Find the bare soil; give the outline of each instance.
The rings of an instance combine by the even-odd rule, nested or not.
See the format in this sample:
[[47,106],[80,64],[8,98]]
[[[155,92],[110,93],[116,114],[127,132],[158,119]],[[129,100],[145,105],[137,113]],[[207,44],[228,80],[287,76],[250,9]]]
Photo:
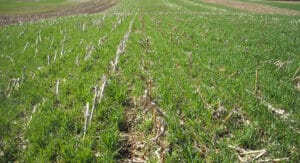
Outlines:
[[282,3],[291,4],[300,4],[300,1],[269,1],[272,2]]
[[35,21],[42,19],[51,18],[56,17],[73,15],[84,14],[91,14],[101,12],[115,5],[116,4],[116,0],[106,0],[102,1],[98,0],[93,0],[95,1],[85,2],[81,3],[75,6],[71,6],[63,9],[59,9],[51,11],[41,13],[29,14],[14,16],[10,16],[0,15],[0,26],[4,26],[5,25],[21,23]]
[[126,102],[128,107],[125,110],[123,114],[124,118],[124,121],[119,123],[119,129],[121,132],[121,146],[119,151],[116,157],[118,163],[119,162],[144,162],[148,158],[147,154],[149,151],[149,143],[145,143],[147,142],[145,133],[142,132],[137,129],[137,126],[141,123],[143,123],[145,117],[145,113],[142,106],[143,100],[144,99],[140,98],[139,98],[138,102],[136,102],[134,97]]
[[264,14],[271,14],[290,15],[300,15],[300,12],[298,11],[291,10],[287,9],[283,9],[266,5],[253,3],[245,2],[230,0],[202,0],[205,2],[218,4],[238,9],[244,10],[250,12]]

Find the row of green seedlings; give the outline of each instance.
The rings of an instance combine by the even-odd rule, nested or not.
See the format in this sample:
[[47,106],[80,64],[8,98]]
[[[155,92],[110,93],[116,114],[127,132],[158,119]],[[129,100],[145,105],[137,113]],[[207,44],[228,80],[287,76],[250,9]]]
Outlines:
[[83,8],[82,6],[74,8],[76,9],[74,10],[78,10],[75,12],[80,13],[86,13],[86,11],[92,12],[96,12],[97,10],[102,8],[107,4],[111,4],[111,1],[109,0],[93,0],[95,1],[84,3],[89,5],[83,5]]
[[[6,96],[9,97],[10,97],[10,94],[15,90],[17,91],[21,84],[26,78],[26,68],[24,65],[22,72],[22,77],[20,78],[14,78],[10,80],[8,86],[6,90]],[[38,46],[42,41],[41,31],[40,29],[36,38],[35,44],[32,46],[35,46],[36,47],[34,56],[36,56],[38,52]],[[26,42],[22,51],[24,53],[25,53],[29,45],[29,42]],[[23,32],[22,30],[18,35],[19,37],[25,34],[24,30]],[[33,112],[33,114],[36,110],[37,105],[34,105]],[[27,124],[29,124],[32,118],[32,115],[31,115]],[[10,56],[11,61],[14,62],[14,61]],[[32,75],[33,79],[35,75]],[[50,50],[52,46],[51,44],[50,48]]]
[[[61,29],[60,31],[64,36],[62,40],[60,42],[61,47],[60,56],[61,57],[66,53],[65,50],[65,43],[67,39],[67,35],[65,31],[66,30]],[[84,59],[86,61],[90,58],[95,48],[92,42],[88,46],[86,46],[86,53]],[[102,46],[103,44],[107,42],[107,37],[106,35],[102,37],[101,36],[98,42],[98,46]],[[36,47],[42,41],[41,36],[39,31],[39,35],[37,36],[36,43]],[[59,79],[56,82],[55,96],[56,95],[58,95]],[[51,59],[50,55],[48,53],[47,58],[47,64],[50,65]],[[57,50],[55,50],[54,53],[53,62],[55,62],[57,57]],[[54,40],[54,37],[52,37],[49,49],[52,49]],[[75,60],[75,63],[78,67],[79,65],[79,57],[77,56]],[[97,19],[102,21],[98,21],[98,24],[102,23],[105,19],[105,16],[103,16],[102,19]],[[27,42],[24,48],[23,52],[25,52],[27,47],[29,43]],[[85,24],[83,24],[82,27],[82,31],[85,31]],[[35,57],[38,52],[38,51],[37,47],[35,51]],[[83,39],[81,39],[79,45],[82,45],[83,41]]]
[[[5,92],[6,97],[10,97],[11,93],[18,90],[21,84],[24,80],[25,78],[26,68],[24,65],[22,72],[22,78],[13,78],[9,80],[8,85]],[[35,43],[36,48],[41,41],[42,41],[41,34],[41,29],[38,33]],[[27,41],[24,47],[22,52],[25,53],[29,45],[29,41],[28,43]],[[18,34],[19,37],[23,35],[26,32],[22,31]],[[10,56],[8,57],[12,63],[14,63],[14,59]],[[38,52],[37,47],[35,50],[35,56],[36,56]],[[8,36],[9,38],[9,35]]]
[[113,8],[114,9],[109,11],[108,10],[109,14],[114,15],[127,15],[134,14],[139,11],[139,8],[132,8],[134,7],[130,4],[126,2],[124,3],[125,2],[121,2],[123,3]]
[[[36,45],[32,45],[36,47],[35,49],[34,58],[38,55],[38,45],[42,42],[41,31],[39,31],[39,33],[36,39],[35,44]],[[65,32],[63,39],[62,38],[60,45],[61,43],[61,48],[60,57],[62,57],[65,53],[64,46],[65,48],[65,43],[67,38],[67,34]],[[19,82],[24,80],[19,80],[19,78],[16,80],[12,80],[11,84],[9,84],[10,91],[19,87]],[[23,49],[23,53],[25,53],[29,45],[29,41],[28,43],[27,41]],[[22,79],[26,78],[25,77],[26,72],[26,68],[24,65],[22,75]],[[47,65],[50,65],[51,61],[51,58],[49,54],[47,56]],[[49,50],[52,49],[54,41],[54,37],[52,37],[51,42],[49,48]],[[57,58],[57,50],[55,50],[53,60],[53,62],[55,62]],[[36,77],[35,76],[33,72],[32,78]],[[59,92],[58,91],[58,87],[57,87],[55,92]],[[36,69],[40,69],[43,67],[39,67]],[[59,85],[59,80],[57,82],[58,84],[56,85]],[[59,93],[55,93],[57,94]]]
[[[205,99],[199,87],[196,87],[196,92],[201,98],[205,104],[206,107],[213,112],[213,118],[215,119],[219,119],[226,115],[227,111],[227,110],[224,106],[220,100],[217,108],[211,104],[208,103]],[[239,119],[239,123],[249,123],[249,121],[245,115],[241,110],[241,108],[234,108],[228,115],[225,119],[224,121],[226,122],[230,119]],[[189,68],[188,73],[191,79],[194,77],[192,77],[193,67],[195,66],[193,57],[192,52],[186,52],[186,54],[188,61],[189,65],[188,70]],[[194,148],[198,150],[201,154],[205,155],[207,154],[209,149],[207,147],[196,140],[194,140],[195,144],[194,143]],[[185,126],[185,122],[186,118],[183,111],[181,110],[180,109],[178,113],[180,126],[183,128],[188,128],[188,126]],[[180,37],[176,36],[175,38],[171,32],[170,37],[170,44],[177,46],[181,45],[180,44]],[[177,27],[173,26],[171,31],[176,32],[177,31]],[[176,21],[177,22],[180,20]]]
[[[86,54],[84,60],[87,61],[91,56],[91,55],[95,49],[95,45],[94,47],[93,43],[90,43],[86,48]],[[117,19],[117,21],[113,24],[112,31],[116,30],[121,24],[124,20],[125,18],[126,20],[126,16],[124,17],[119,16]],[[100,37],[98,41],[98,46],[102,46],[103,44],[107,42],[107,37],[108,39],[107,35],[103,35],[105,36]],[[76,65],[79,65],[79,60],[78,56],[77,56],[75,61]],[[82,27],[82,31],[85,31],[85,24],[83,24]],[[101,21],[97,21],[97,27],[100,23],[101,25]],[[103,21],[106,16],[104,15],[102,19],[102,23]],[[80,46],[81,45],[83,41],[81,38],[80,42]]]
[[[119,126],[123,128],[121,128],[120,136],[124,141],[121,148],[120,152],[120,156],[117,161],[120,162],[146,162],[154,159],[160,162],[165,162],[166,158],[166,154],[168,150],[168,143],[166,139],[167,129],[167,124],[165,120],[165,114],[162,108],[160,108],[155,100],[152,96],[152,92],[154,83],[150,73],[146,67],[146,62],[143,58],[141,61],[140,70],[149,75],[149,77],[144,76],[140,76],[141,80],[144,81],[145,87],[144,94],[138,98],[134,97],[129,98],[133,104],[133,108],[126,108],[123,114],[125,119],[124,120],[124,126]],[[147,117],[151,119],[152,129],[150,134],[155,136],[151,139],[148,138],[148,133],[145,133],[138,130],[138,126],[140,123],[144,123],[148,121]],[[126,152],[126,154],[123,153]]]
[[[91,56],[95,49],[95,45],[91,42],[90,44],[86,46],[86,51],[84,59],[85,61],[89,60]],[[96,46],[100,47],[104,45],[106,42],[107,44],[108,36],[106,35],[102,36],[101,36],[98,41],[98,45]],[[75,59],[75,63],[78,67],[79,65],[79,56],[77,55]],[[83,39],[81,39],[79,44],[82,45]]]
[[[94,87],[95,94],[98,93],[97,97],[95,96],[93,104],[91,116],[93,113],[93,111],[96,105],[96,101],[98,98],[100,102],[103,96],[103,93],[106,82],[106,78],[104,75],[102,85],[100,89],[100,94],[98,88],[99,87]],[[93,43],[91,43],[87,46],[86,47],[86,51],[84,59],[86,62],[90,58],[92,54],[95,49],[95,47]],[[98,46],[101,46],[107,43],[107,35],[103,36],[101,36],[98,41]],[[57,97],[59,93],[59,91],[58,93],[60,80],[59,79],[56,81],[55,94]],[[97,25],[101,25],[104,20],[105,20],[106,16],[105,14],[102,18],[103,19],[98,19],[97,23]],[[75,61],[75,63],[78,67],[79,65],[79,56],[76,56]],[[82,28],[81,28],[84,33],[85,30],[85,24],[82,24]],[[87,110],[89,108],[89,104],[87,102],[86,106]],[[82,45],[83,41],[83,39],[81,39],[79,44]],[[89,124],[91,124],[92,115],[89,120]],[[64,41],[62,41],[62,51],[64,46],[63,46]],[[86,126],[84,130],[84,136],[86,132]],[[87,122],[85,119],[85,124],[87,124]],[[65,36],[64,39],[65,41]],[[62,54],[62,52],[60,53]]]
[[[94,19],[91,23],[85,22],[87,21],[80,22],[76,25],[78,30],[82,32],[86,32],[87,30],[87,28],[89,24],[94,26],[99,30],[101,30],[102,26],[103,26],[104,22],[107,18],[107,15],[106,14],[102,15],[100,18]],[[59,27],[60,34],[63,35],[65,33],[65,29],[61,27]]]
[[112,25],[112,27],[111,31],[115,31],[122,23],[125,19],[126,21],[126,18],[129,16],[127,15],[120,15],[117,17],[117,21]]
[[164,0],[164,4],[168,7],[170,7],[170,8],[178,10],[178,11],[183,10],[187,10],[187,8],[182,6],[175,3],[172,3],[168,0]]
[[[162,35],[166,37],[169,37],[169,42],[171,45],[178,46],[182,43],[181,38],[182,40],[182,36],[178,35],[178,29],[177,25],[175,25],[171,27],[170,33],[167,33],[161,32]],[[140,42],[141,45],[144,49],[146,53],[150,53],[154,52],[149,50],[151,41],[150,37],[149,37],[142,39]],[[162,19],[160,19],[156,17],[151,17],[151,21],[155,24],[157,28],[161,28]],[[176,21],[176,22],[183,23],[184,20],[182,19],[177,18]],[[183,36],[186,37],[187,37],[186,33],[184,33]],[[142,33],[144,30],[144,25],[142,28]]]
[[190,5],[194,6],[198,6],[202,8],[208,9],[213,11],[214,13],[219,11],[220,12],[229,12],[225,9],[223,9],[218,7],[210,6],[199,3],[194,2],[189,0],[180,0],[183,2]]
[[[156,151],[155,150],[155,154],[158,160],[162,163],[166,162],[166,157],[169,150],[169,143],[166,138],[168,133],[167,130],[166,114],[167,115],[166,111],[162,108],[158,106],[158,105],[155,101],[151,96],[154,83],[153,79],[152,78],[147,81],[147,88],[144,95],[145,99],[145,108],[146,106],[150,107],[150,108],[152,112],[152,116],[153,132],[155,136],[151,141],[155,142],[158,147]],[[151,53],[153,52],[150,47],[151,47],[151,38],[146,36],[144,29],[145,24],[144,19],[144,17],[141,17],[143,37],[145,38],[140,41],[141,46],[143,47],[146,54]],[[180,43],[178,35],[175,40],[171,39],[173,38],[171,35],[170,43],[179,46]],[[148,68],[147,69],[145,63],[147,62],[143,61],[144,65],[141,69],[147,71],[147,75],[151,73]],[[151,17],[152,21],[154,17]],[[155,22],[160,19],[156,19]]]
[[[249,125],[251,121],[247,117],[245,113],[243,112],[241,107],[237,107],[228,113],[228,112],[224,105],[219,100],[217,108],[214,104],[210,104],[205,98],[200,87],[197,86],[195,91],[200,97],[204,104],[206,108],[212,111],[213,119],[221,119],[225,124],[232,120],[236,122],[234,123]],[[267,149],[254,150],[246,149],[236,146],[232,145],[228,145],[229,148],[236,150],[238,158],[240,162],[248,162],[259,161],[263,162],[276,161],[287,161],[291,158],[288,157],[272,159],[261,159],[268,154]],[[259,87],[259,69],[256,69],[255,87],[254,87],[253,91],[246,90],[257,98],[262,105],[266,106],[269,111],[276,114],[281,118],[285,120],[289,119],[290,114],[285,112],[285,110],[274,107],[271,103],[265,100],[261,95]],[[187,53],[189,65],[189,72],[191,76],[191,74],[194,63],[193,57],[191,52]],[[204,145],[195,144],[195,148],[199,150],[201,153],[206,154],[209,149]],[[185,118],[183,114],[180,114],[180,125],[184,126],[184,120]],[[231,78],[234,77],[238,72],[236,71],[227,77]],[[202,85],[202,87],[209,90],[210,89],[207,85]],[[278,64],[278,62],[273,63],[282,68],[282,64]],[[297,70],[293,78],[295,77],[299,70]]]
[[[86,53],[84,59],[86,61],[90,58],[95,48],[93,43],[91,43],[87,46],[86,47]],[[64,46],[65,48],[65,43],[67,39],[67,35],[65,32],[65,30],[61,30],[61,34],[64,34],[64,36],[62,40],[61,41],[61,48],[60,57],[62,57],[65,53]],[[107,35],[100,37],[98,42],[98,46],[101,46],[107,42]],[[60,80],[58,79],[57,78],[55,90],[55,95],[58,96],[59,92],[59,88]],[[105,20],[106,16],[105,15],[101,18],[103,19],[98,19],[97,23],[100,24]],[[79,57],[78,55],[75,59],[75,63],[78,67],[79,65]],[[54,63],[57,57],[57,50],[55,50],[54,55],[53,61]],[[49,49],[51,49],[52,48],[54,40],[54,38],[53,36]],[[50,56],[49,54],[47,58],[48,60],[48,65],[50,65]],[[82,31],[85,31],[85,24],[83,24],[82,27]],[[83,41],[83,39],[81,39],[79,43],[79,45],[82,45]],[[41,37],[37,37],[39,38]],[[38,39],[40,40],[42,39]]]
[[[11,93],[18,90],[21,84],[25,79],[26,77],[26,68],[24,65],[22,73],[22,78],[14,78],[9,81],[8,86],[5,93],[7,97],[10,97]],[[63,38],[60,42],[61,48],[60,57],[62,57],[65,53],[65,43],[67,39],[67,33],[66,35],[65,30],[62,29],[61,28],[60,33],[65,35],[64,36]],[[40,29],[36,38],[35,44],[32,45],[36,47],[35,50],[34,57],[36,57],[38,53],[38,45],[43,42],[42,41],[41,31]],[[29,118],[26,123],[23,123],[28,125],[24,126],[25,131],[27,127],[30,123],[34,114],[40,105],[40,103],[33,105],[33,109],[31,114]],[[25,137],[21,135],[20,138],[23,138],[20,144],[22,145],[22,149],[25,150],[27,146],[28,141],[25,138]],[[59,91],[60,80],[59,79],[56,81],[54,93],[57,97],[59,93]],[[103,45],[106,41],[107,40],[107,36],[103,36],[105,37],[100,37],[99,42],[98,41],[99,46]],[[30,44],[28,43],[30,42],[26,42],[22,52],[25,53]],[[92,52],[93,48],[87,48],[86,51],[87,51],[86,56],[90,56]],[[54,37],[53,36],[50,44],[49,49],[52,49],[54,41]],[[53,61],[54,63],[57,57],[57,50],[55,50],[54,55]],[[48,55],[47,58],[47,63],[49,66],[51,61],[50,59],[50,55]],[[19,35],[19,36],[24,34],[26,32],[22,31],[21,31]],[[35,78],[35,73],[33,73],[31,77],[31,78]],[[77,64],[79,64],[78,60],[78,56],[77,59]],[[14,62],[12,58],[10,57],[12,62]],[[43,67],[38,67],[39,70]],[[102,17],[102,21],[104,20]],[[45,99],[42,100],[45,101]],[[89,57],[84,57],[87,58]]]
[[[26,67],[23,67],[22,78],[20,79],[21,78],[12,79],[9,83],[7,90],[7,97],[9,97],[12,91],[17,90],[18,90],[19,87],[22,81],[24,81],[26,77]],[[26,123],[25,122],[24,131],[28,127],[33,117],[39,106],[43,105],[45,103],[46,99],[43,98],[43,102],[33,105],[33,109],[31,114]],[[61,58],[65,53],[65,43],[67,39],[67,35],[65,32],[65,30],[61,30],[61,34],[65,34],[63,38],[60,42],[61,47],[60,56]],[[42,42],[41,31],[39,31],[39,33],[36,39],[34,47],[35,46],[36,48],[34,57],[36,57],[38,53],[38,45]],[[93,44],[92,46],[87,46],[86,51],[85,60],[86,60],[90,57],[92,53],[94,48]],[[25,150],[29,141],[25,139],[25,137],[21,135],[20,137],[22,138],[21,141],[22,150]],[[57,79],[56,82],[54,92],[55,96],[59,96],[59,91],[60,79]],[[100,37],[98,44],[100,46],[101,46],[106,43],[107,37],[108,36],[103,36],[105,37]],[[54,41],[54,37],[52,37],[51,42],[48,50],[52,49]],[[23,54],[27,49],[29,45],[29,41],[28,43],[27,41],[23,49]],[[57,58],[57,50],[55,50],[53,60],[53,62],[55,62]],[[50,65],[51,61],[50,55],[48,55],[47,58],[47,64]],[[79,65],[78,56],[76,59],[76,64]],[[35,77],[34,72],[31,78]],[[37,68],[41,70],[41,67]],[[81,43],[79,44],[82,44],[82,40]],[[103,18],[102,21],[104,20]]]
[[[95,47],[93,43],[92,42],[87,46],[86,47],[86,53],[84,59],[86,61],[90,58],[92,54],[95,49]],[[63,36],[64,34],[64,37],[62,41],[61,42],[61,46],[60,57],[61,57],[66,53],[65,50],[64,46],[67,39],[67,34],[66,36],[65,30],[61,29],[60,31]],[[98,30],[102,25],[105,20],[106,16],[105,14],[101,19],[97,19],[92,23],[97,26]],[[100,37],[98,42],[98,46],[102,46],[105,42],[106,44],[107,36],[102,36],[104,37]],[[81,26],[81,31],[84,32],[86,31],[86,23],[82,23]],[[76,65],[79,66],[79,57],[77,56],[75,60]],[[57,51],[55,51],[54,59],[53,60],[55,61],[57,55]],[[50,46],[50,50],[53,44],[54,39],[53,37]],[[80,39],[79,45],[82,45],[83,41],[83,39]],[[48,55],[48,64],[50,64],[50,55]]]
[[[31,114],[27,121],[26,125],[24,127],[24,131],[26,131],[26,129],[30,124],[33,118],[33,116],[40,106],[44,104],[46,100],[47,99],[43,98],[43,101],[34,105],[33,104],[33,109]],[[22,148],[20,149],[23,151],[25,151],[27,147],[29,142],[21,132],[21,137],[20,135],[21,140],[20,144]],[[40,31],[36,39],[35,44],[34,46],[36,47],[35,51],[34,58],[37,56],[38,52],[38,45],[42,42],[41,31]],[[64,53],[64,44],[66,40],[67,36],[65,33],[63,40],[61,41],[61,45],[62,49],[60,55],[60,57],[62,57]],[[54,90],[54,92],[57,97],[59,93],[59,85],[60,81],[59,78],[56,82],[55,92]],[[26,71],[26,67],[23,67],[22,79],[25,79]],[[29,47],[29,42],[26,42],[26,43],[23,49],[23,53],[26,52],[28,45]],[[49,49],[49,50],[52,49],[54,40],[54,38],[53,36],[50,44]],[[47,58],[47,65],[50,65],[50,56],[48,53]],[[57,57],[57,50],[55,50],[54,59],[53,57],[53,61],[54,63]],[[33,72],[31,78],[34,79],[35,75]],[[36,69],[40,69],[43,67],[39,67]]]
[[93,25],[95,25],[96,26],[98,30],[100,30],[103,24],[103,23],[107,16],[105,15],[103,15],[102,19],[97,19],[93,21]]
[[[240,162],[251,162],[255,161],[262,162],[271,162],[284,161],[288,161],[291,159],[288,157],[279,158],[271,159],[267,158],[268,153],[267,149],[254,150],[250,149],[244,149],[240,147],[232,145],[228,145],[228,147],[234,149]],[[223,106],[221,102],[219,100],[219,104],[217,108],[213,110],[213,118],[216,119],[222,119],[223,122],[226,123],[231,120],[235,120],[235,123],[250,125],[250,121],[242,111],[241,108],[236,108],[231,111],[227,114],[227,109]],[[267,101],[262,95],[259,88],[259,71],[260,70],[256,69],[255,81],[254,86],[255,84],[253,91],[247,90],[246,91],[257,98],[260,103],[261,104],[265,106],[271,113],[273,113],[278,116],[284,120],[286,120],[290,119],[290,114],[285,112],[285,110],[278,108],[274,107],[274,105]],[[211,104],[207,103],[201,92],[201,91],[198,87],[196,91],[200,96],[203,101],[204,101],[205,105],[208,109],[212,109],[215,107]]]
[[6,89],[5,95],[7,96],[5,97],[10,97],[11,93],[15,90],[17,91],[19,89],[20,85],[23,80],[23,77],[22,79],[18,78],[14,78],[10,79],[10,80]]
[[[140,68],[144,73],[149,75],[149,77],[141,77],[146,83],[146,89],[144,90],[143,101],[143,111],[146,111],[146,114],[149,110],[151,112],[152,124],[152,134],[156,136],[149,141],[144,139],[146,138],[144,133],[140,133],[136,131],[131,131],[131,134],[128,134],[128,144],[134,144],[129,147],[133,149],[127,149],[131,153],[129,161],[137,161],[144,162],[151,157],[151,153],[146,152],[150,150],[143,150],[147,153],[142,153],[141,147],[144,148],[154,149],[155,149],[154,154],[160,162],[165,162],[166,154],[168,150],[168,143],[166,139],[167,128],[167,124],[165,120],[165,114],[162,108],[160,108],[152,96],[153,84],[153,78],[151,78],[151,73],[146,66],[146,62],[142,57]],[[147,54],[153,52],[150,50],[151,42],[150,37],[147,37],[145,33],[145,29],[144,18],[141,14],[140,18],[143,37],[139,43],[144,50],[144,53]],[[146,115],[142,115],[142,120],[143,118],[145,122]],[[139,114],[136,110],[134,114]],[[146,143],[150,147],[145,146]],[[144,138],[137,138],[142,137]],[[134,124],[131,125],[134,126]],[[134,115],[137,116],[139,115]]]
[[[195,93],[198,94],[205,107],[206,108],[212,112],[212,118],[215,120],[221,120],[224,124],[233,122],[236,124],[241,125],[249,125],[250,121],[246,114],[243,112],[241,107],[240,106],[236,106],[235,108],[228,112],[228,109],[223,105],[221,100],[219,100],[217,104],[213,104],[208,102],[201,89],[205,89],[209,90],[212,88],[208,86],[203,84],[202,84],[200,89],[200,86],[194,86],[195,88]],[[237,150],[237,154],[238,158],[241,162],[251,162],[256,160],[260,158],[266,154],[268,152],[264,149],[258,150],[251,150],[243,149],[239,147],[231,145],[228,145],[228,147]],[[194,148],[198,150],[201,154],[206,155],[207,155],[210,149],[204,144],[201,144],[195,140]],[[187,52],[187,56],[190,67],[189,65],[189,74],[192,79],[191,71],[194,66],[194,62],[193,57],[191,52]],[[185,123],[184,123],[186,118],[183,112],[180,109],[179,114],[180,119],[179,121],[182,128],[186,128]],[[228,77],[232,76],[235,74],[232,74]]]
[[[255,97],[260,103],[261,104],[267,108],[269,112],[270,112],[281,118],[282,120],[291,122],[292,123],[296,123],[296,120],[295,120],[291,118],[291,114],[286,112],[286,110],[277,107],[273,104],[266,100],[266,99],[263,95],[260,89],[259,82],[259,67],[257,67],[255,71],[255,81],[254,86],[255,84],[254,91],[252,92],[249,90],[245,90],[249,93]],[[293,76],[291,79],[296,85],[295,88],[298,91],[300,84],[300,76],[297,76],[300,70],[300,67],[298,67]],[[276,61],[273,63],[279,69],[280,69],[285,65],[289,63],[289,62]],[[300,133],[299,129],[295,129],[297,128],[290,125],[289,124],[289,128],[293,131],[298,134],[300,134]]]
[[[254,15],[250,13],[236,12],[205,12],[189,11],[181,11],[180,14],[189,15],[192,17],[197,16],[201,18],[203,18],[207,19],[208,18],[204,16],[211,15],[226,15],[231,16],[248,17],[252,17],[253,19]],[[180,13],[168,11],[158,11],[160,12],[150,13],[148,14],[154,15],[152,14],[157,15],[161,15],[165,16],[165,15],[169,16],[176,15],[176,16]]]
[[[38,54],[38,45],[42,42],[41,31],[40,31],[36,39],[35,44],[36,45],[32,45],[36,47],[35,48],[34,56],[35,58]],[[63,56],[65,54],[65,50],[64,49],[65,43],[67,39],[67,35],[65,32],[64,35],[63,40],[61,40],[61,49],[60,56]],[[23,53],[25,53],[29,45],[29,42],[25,42],[27,43],[25,44],[23,49]],[[52,37],[51,42],[49,48],[49,50],[52,49],[54,41],[54,37]],[[55,61],[57,57],[57,50],[55,50],[54,55],[53,61]],[[48,53],[47,60],[48,66],[50,63],[50,56]]]
[[107,84],[108,77],[106,76],[109,76],[115,73],[119,60],[120,56],[125,52],[126,44],[132,31],[132,26],[134,21],[133,19],[130,23],[129,27],[128,32],[126,32],[123,38],[118,46],[115,58],[115,60],[111,62],[111,68],[107,75],[106,73],[102,76],[102,80],[100,88],[98,84],[97,83],[95,87],[94,85],[94,97],[92,105],[91,112],[89,108],[89,103],[86,104],[85,109],[84,115],[85,121],[83,129],[83,138],[84,138],[87,132],[88,126],[90,126],[92,121],[94,111],[97,105],[100,104],[103,98],[104,94],[104,90]]
[[[13,91],[18,91],[19,88],[23,81],[25,81],[27,77],[26,74],[26,68],[24,65],[22,72],[22,76],[21,78],[11,79],[6,90],[6,96],[9,97]],[[40,106],[40,104],[35,104],[34,106],[33,104],[33,109],[31,114],[29,118],[23,118],[24,122],[23,124],[24,124],[23,128],[25,131],[28,126],[29,126],[34,114],[37,110],[38,106]],[[28,142],[28,141],[25,137],[21,131],[20,134],[17,136],[19,137],[21,141],[19,145],[20,145],[22,151],[26,150]],[[39,31],[37,36],[36,39],[35,44],[32,45],[36,47],[35,51],[34,56],[35,57],[36,57],[38,53],[38,46],[42,41],[41,31]],[[29,45],[29,41],[28,43],[27,41],[22,51],[24,53],[25,53]],[[35,77],[35,73],[32,73],[31,77],[32,79]],[[24,31],[23,31],[18,35],[20,36],[24,34]],[[48,57],[48,66],[49,64],[49,55]],[[52,45],[52,43],[50,47],[49,49],[51,49]],[[41,69],[41,67],[36,68],[39,69]],[[13,63],[13,59],[11,57],[12,61]],[[58,91],[57,89],[56,93]],[[45,99],[42,100],[45,101]]]
[[144,109],[149,108],[152,113],[152,122],[153,128],[152,133],[156,136],[150,140],[153,141],[157,147],[157,148],[154,153],[157,158],[159,162],[163,163],[165,162],[167,153],[169,149],[169,144],[166,139],[167,131],[167,124],[165,118],[166,118],[166,114],[163,108],[159,107],[158,105],[152,97],[151,94],[152,94],[153,84],[154,84],[153,79],[147,79],[147,88],[144,92],[144,100],[145,98]]
[[[144,109],[145,109],[149,108],[152,113],[152,133],[156,136],[150,140],[155,143],[157,148],[156,149],[154,153],[157,158],[159,162],[163,163],[165,162],[167,153],[169,149],[169,144],[166,139],[167,131],[167,124],[165,118],[166,118],[166,114],[163,108],[159,107],[158,105],[151,95],[152,93],[154,83],[153,78],[149,77],[149,79],[146,79],[147,83],[147,86],[144,92]],[[139,43],[144,50],[145,53],[148,54],[154,52],[151,50],[151,38],[146,36],[145,31],[145,23],[143,15],[142,16],[141,14],[140,19],[142,26],[142,31],[143,37]],[[143,65],[142,63],[141,69],[142,71],[146,71],[145,73],[150,75],[151,77],[151,73],[146,66],[146,61],[142,60]],[[178,42],[177,46],[179,44],[179,40]]]
[[[125,108],[123,115],[124,120],[120,126],[119,124],[120,132],[121,130],[120,135],[122,141],[120,150],[117,158],[117,162],[144,162],[149,159],[149,151],[146,149],[151,149],[151,147],[149,147],[149,143],[145,140],[147,135],[146,136],[143,132],[135,131],[137,130],[138,122],[144,123],[147,116],[146,107],[146,98],[148,98],[144,95],[145,96],[140,96],[137,98],[134,96],[129,98],[129,103],[133,103],[133,105],[128,106],[131,108]],[[143,71],[143,68],[141,68],[141,71]],[[143,81],[146,78],[142,78]],[[142,30],[143,32],[143,28],[142,26]]]

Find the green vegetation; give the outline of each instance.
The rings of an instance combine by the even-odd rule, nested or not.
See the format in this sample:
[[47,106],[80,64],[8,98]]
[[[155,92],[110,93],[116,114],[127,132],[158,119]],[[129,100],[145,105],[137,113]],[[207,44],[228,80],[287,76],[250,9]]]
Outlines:
[[0,0],[0,14],[11,15],[16,15],[25,14],[36,13],[45,12],[53,10],[61,9],[67,6],[78,4],[78,2],[70,0]]
[[[114,162],[122,157],[122,125],[125,110],[143,108],[138,104],[129,104],[136,99],[142,101],[148,80],[152,79],[151,98],[164,113],[167,131],[164,135],[167,143],[166,162],[190,162],[194,161],[237,162],[239,154],[232,146],[239,147],[248,150],[259,150],[264,149],[268,152],[258,159],[288,158],[293,163],[300,159],[300,97],[293,79],[300,74],[295,72],[299,68],[300,58],[300,16],[259,15],[240,12],[226,8],[217,7],[193,0],[121,0],[118,5],[103,13],[91,15],[74,16],[43,20],[39,22],[5,26],[0,29],[0,162],[12,161],[37,162],[62,161],[70,162],[83,161]],[[92,107],[95,87],[103,84],[103,75],[108,76],[102,100],[96,105],[92,120],[84,137],[85,114],[87,102]],[[141,117],[145,119],[136,128],[136,132],[145,133],[147,141],[151,143],[156,134],[151,132],[153,125],[150,117]],[[125,53],[120,56],[116,71],[111,71],[120,42],[129,30],[130,21],[133,21],[132,30],[127,41]],[[149,154],[149,160],[158,161],[156,154]],[[284,110],[284,113],[275,113]]]
[[287,1],[283,1],[277,2],[279,1],[274,1],[258,0],[242,0],[240,1],[252,2],[262,4],[273,6],[280,8],[284,8],[289,9],[300,11],[300,3],[298,3]]

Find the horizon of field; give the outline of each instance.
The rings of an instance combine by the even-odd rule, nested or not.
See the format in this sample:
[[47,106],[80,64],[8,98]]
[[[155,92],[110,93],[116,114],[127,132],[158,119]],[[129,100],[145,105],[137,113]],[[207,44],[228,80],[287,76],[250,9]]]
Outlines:
[[300,11],[300,2],[296,0],[294,1],[273,1],[257,0],[241,0],[239,1],[249,2],[258,3],[272,6],[282,8],[295,10]]

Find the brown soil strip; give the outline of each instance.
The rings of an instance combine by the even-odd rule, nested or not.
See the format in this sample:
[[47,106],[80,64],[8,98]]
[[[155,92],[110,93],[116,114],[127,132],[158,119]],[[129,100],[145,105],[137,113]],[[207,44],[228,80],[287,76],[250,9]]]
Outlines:
[[219,4],[225,6],[243,10],[250,12],[262,14],[271,14],[290,15],[300,15],[300,12],[292,10],[284,9],[279,8],[261,4],[252,3],[248,2],[244,2],[231,0],[202,0],[205,2]]
[[56,17],[73,15],[86,14],[92,14],[96,13],[101,12],[115,5],[116,4],[116,0],[103,0],[105,1],[98,0],[94,0],[96,1],[86,2],[75,6],[71,6],[62,10],[57,10],[45,12],[44,13],[28,14],[16,16],[6,16],[0,15],[0,26],[19,23],[35,21],[42,19],[51,18]]
[[152,98],[149,93],[151,92],[148,85],[144,95],[137,98],[133,97],[129,98],[126,103],[127,108],[125,110],[123,114],[123,121],[119,125],[121,140],[121,147],[117,156],[116,155],[117,162],[147,162],[150,160],[155,160],[158,162],[164,163],[168,149],[168,143],[166,139],[167,126],[165,120],[165,113],[163,113],[162,109],[158,107]]
[[300,4],[300,1],[269,1],[272,2],[280,3],[293,4]]
[[[123,120],[119,123],[119,127],[121,139],[121,147],[117,156],[116,155],[117,162],[146,162],[150,159],[154,152],[154,147],[155,143],[149,139],[154,136],[152,136],[153,125],[146,127],[148,126],[144,124],[151,122],[152,116],[151,118],[150,99],[148,85],[146,91],[145,89],[145,94],[138,97],[132,96],[125,101],[123,105],[126,107],[123,113]],[[140,80],[146,80],[144,77]]]
[[149,159],[148,158],[149,150],[150,150],[149,145],[151,145],[147,143],[147,135],[139,129],[138,130],[138,126],[143,123],[144,123],[146,114],[147,114],[144,109],[143,111],[142,104],[142,98],[140,98],[136,99],[135,97],[128,100],[128,106],[125,110],[123,114],[124,119],[119,125],[121,140],[121,148],[117,156],[117,162],[144,162]]

